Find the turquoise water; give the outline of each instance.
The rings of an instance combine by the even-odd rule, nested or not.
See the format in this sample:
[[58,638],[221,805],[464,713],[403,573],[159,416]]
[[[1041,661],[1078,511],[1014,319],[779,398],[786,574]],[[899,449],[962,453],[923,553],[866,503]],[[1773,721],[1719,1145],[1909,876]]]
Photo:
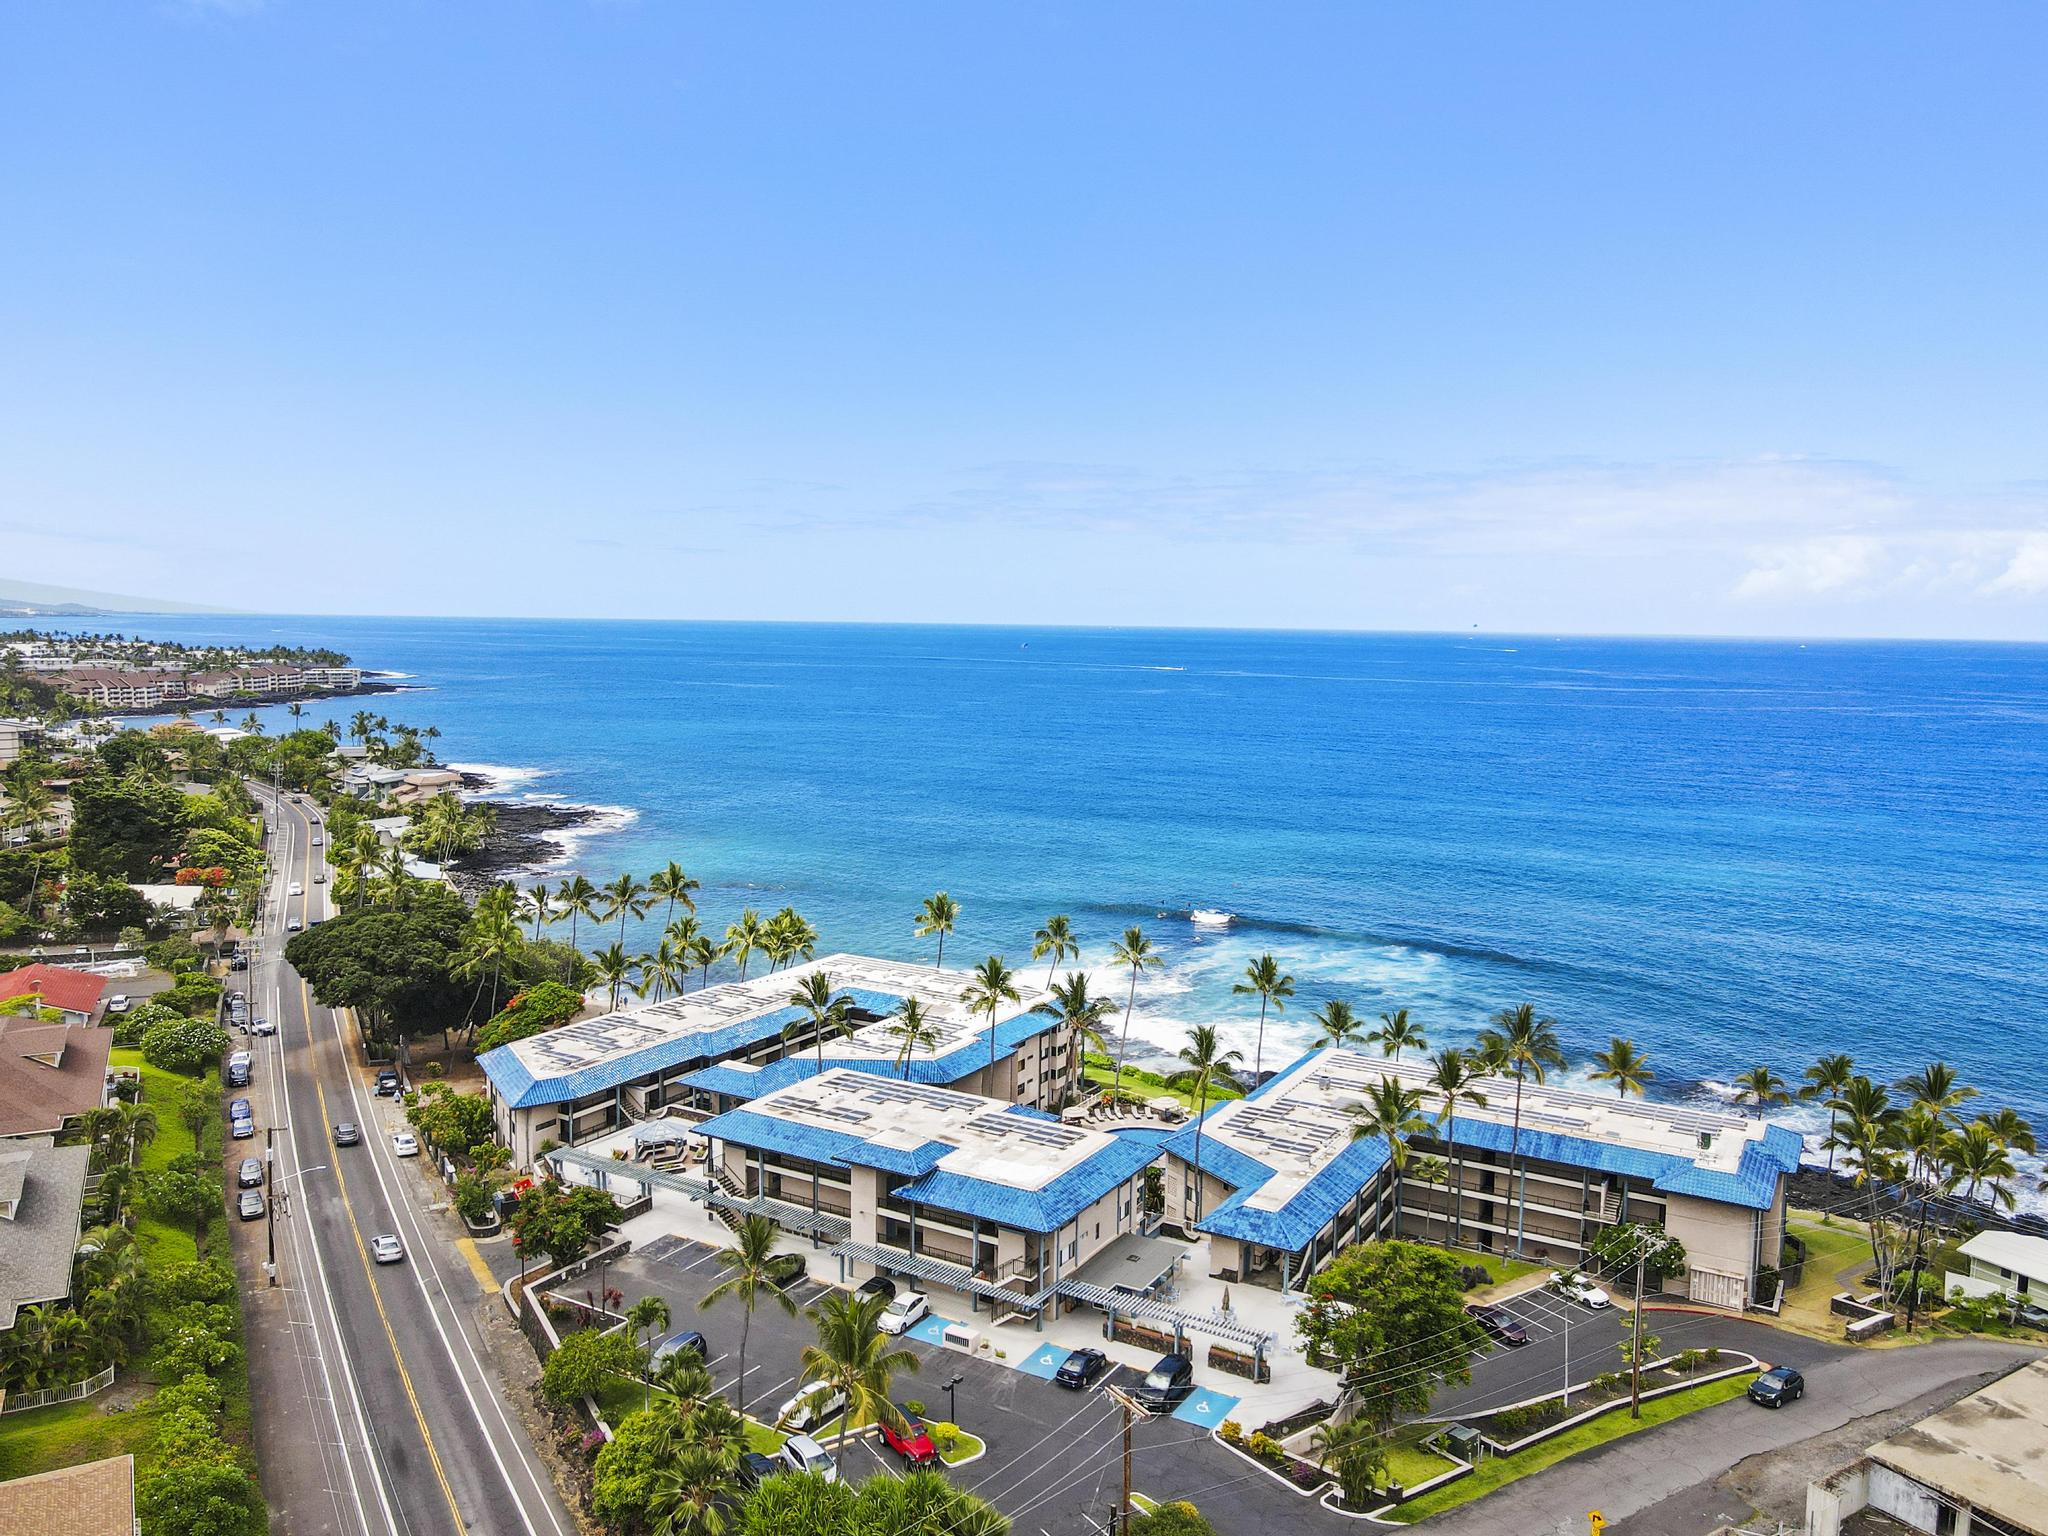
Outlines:
[[[1168,962],[1138,988],[1138,1036],[1170,1047],[1189,1022],[1220,1022],[1250,1057],[1253,1008],[1228,990],[1251,956],[1270,949],[1296,978],[1297,1000],[1268,1028],[1267,1065],[1295,1049],[1319,1000],[1343,995],[1367,1015],[1406,1005],[1442,1040],[1465,1040],[1494,1008],[1526,1000],[1555,1016],[1576,1056],[1625,1033],[1649,1050],[1663,1091],[1691,1093],[1761,1059],[1792,1079],[1821,1051],[1844,1049],[1886,1076],[1941,1055],[1996,1100],[2048,1119],[2038,1068],[2048,1029],[2048,822],[2048,647],[507,621],[207,618],[129,621],[163,637],[311,641],[411,675],[417,695],[368,702],[392,717],[439,725],[446,759],[535,770],[512,791],[625,809],[573,853],[593,881],[677,859],[703,882],[701,914],[718,931],[745,905],[802,909],[832,947],[917,956],[910,915],[932,889],[949,889],[965,914],[948,959],[1002,952],[1020,966],[1045,915],[1070,912],[1095,963],[1125,925],[1142,923]],[[1237,915],[1220,934],[1190,924],[1195,907]],[[345,722],[355,703],[310,706]]]

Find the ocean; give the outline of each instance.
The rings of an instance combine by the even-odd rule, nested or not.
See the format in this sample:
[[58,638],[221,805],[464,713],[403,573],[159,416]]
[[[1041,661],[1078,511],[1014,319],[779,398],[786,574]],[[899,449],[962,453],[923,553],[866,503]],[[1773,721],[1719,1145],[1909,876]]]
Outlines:
[[[2048,1125],[2041,1066],[2048,1027],[2048,646],[383,618],[155,617],[89,625],[175,639],[324,644],[405,676],[403,696],[309,704],[309,722],[365,708],[439,730],[443,758],[489,769],[507,795],[606,808],[552,873],[578,867],[595,882],[677,861],[703,882],[699,912],[716,933],[744,907],[801,909],[831,949],[929,957],[911,922],[924,896],[945,888],[963,910],[948,961],[999,953],[1028,970],[1032,933],[1049,913],[1070,913],[1092,967],[1126,926],[1142,925],[1166,963],[1138,984],[1135,1038],[1170,1053],[1191,1023],[1215,1023],[1250,1060],[1257,1001],[1231,994],[1249,959],[1269,951],[1295,979],[1295,997],[1265,1031],[1269,1069],[1302,1047],[1321,1001],[1342,996],[1368,1018],[1405,1005],[1437,1044],[1467,1042],[1497,1008],[1528,1001],[1556,1019],[1579,1077],[1587,1053],[1624,1034],[1649,1052],[1660,1097],[1714,1096],[1734,1073],[1761,1061],[1793,1081],[1822,1052],[1843,1051],[1883,1079],[1941,1057],[1984,1093]],[[1227,929],[1195,926],[1196,908],[1232,913]],[[651,945],[659,912],[627,937]]]

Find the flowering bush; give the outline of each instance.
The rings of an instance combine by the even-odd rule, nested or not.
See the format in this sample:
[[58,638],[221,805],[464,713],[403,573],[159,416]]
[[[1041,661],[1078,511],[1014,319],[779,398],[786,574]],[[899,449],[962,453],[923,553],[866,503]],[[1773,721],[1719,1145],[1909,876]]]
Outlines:
[[211,888],[218,888],[228,883],[231,878],[230,871],[223,866],[191,867],[177,869],[174,879],[176,884],[182,886],[205,886]]

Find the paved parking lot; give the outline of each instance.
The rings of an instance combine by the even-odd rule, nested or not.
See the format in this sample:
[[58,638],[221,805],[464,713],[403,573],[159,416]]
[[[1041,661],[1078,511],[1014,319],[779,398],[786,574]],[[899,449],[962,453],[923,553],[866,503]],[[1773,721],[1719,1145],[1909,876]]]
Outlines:
[[[946,1383],[959,1377],[953,1396],[960,1423],[987,1443],[987,1455],[950,1473],[956,1483],[990,1500],[1011,1517],[1020,1536],[1080,1536],[1097,1531],[1117,1500],[1121,1478],[1121,1410],[1101,1389],[1110,1382],[1133,1388],[1141,1374],[1121,1365],[1084,1393],[1058,1387],[1048,1377],[1059,1362],[995,1362],[941,1349],[917,1328],[905,1341],[922,1363],[918,1373],[899,1378],[898,1400],[922,1400],[931,1420],[949,1417]],[[1140,1422],[1134,1431],[1134,1483],[1138,1490],[1160,1498],[1195,1497],[1223,1533],[1267,1531],[1281,1511],[1309,1510],[1275,1482],[1211,1441],[1208,1423],[1231,1398],[1229,1377],[1198,1368],[1198,1385],[1216,1397],[1205,1405],[1202,1392],[1183,1406],[1183,1415]],[[609,1283],[631,1300],[660,1293],[672,1307],[672,1331],[691,1325],[703,1329],[712,1348],[710,1366],[721,1390],[737,1401],[742,1308],[727,1299],[700,1313],[698,1300],[717,1285],[721,1272],[710,1246],[672,1237],[650,1244],[610,1267]],[[800,1349],[816,1337],[803,1308],[830,1288],[806,1281],[788,1292],[800,1311],[794,1319],[767,1300],[756,1305],[748,1349],[747,1402],[757,1416],[766,1417],[795,1390]],[[865,1436],[848,1442],[841,1459],[850,1477],[899,1466],[898,1460]],[[1349,1529],[1328,1515],[1289,1526]]]

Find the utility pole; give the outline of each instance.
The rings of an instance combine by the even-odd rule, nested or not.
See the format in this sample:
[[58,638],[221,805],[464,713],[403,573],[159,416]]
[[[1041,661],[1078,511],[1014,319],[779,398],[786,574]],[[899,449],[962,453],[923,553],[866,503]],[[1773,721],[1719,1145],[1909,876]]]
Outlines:
[[1138,1403],[1123,1389],[1109,1385],[1103,1389],[1122,1408],[1122,1497],[1118,1522],[1119,1536],[1129,1536],[1132,1501],[1133,1425],[1138,1418],[1151,1418],[1150,1411]]
[[269,1285],[274,1288],[278,1283],[275,1243],[276,1206],[280,1195],[275,1177],[275,1126],[266,1127],[265,1180],[267,1194],[266,1205],[266,1218],[267,1259],[265,1270]]
[[1644,1307],[1644,1270],[1647,1248],[1647,1243],[1638,1249],[1635,1272],[1632,1327],[1631,1372],[1631,1419],[1640,1419],[1640,1376],[1642,1361],[1642,1318]]

